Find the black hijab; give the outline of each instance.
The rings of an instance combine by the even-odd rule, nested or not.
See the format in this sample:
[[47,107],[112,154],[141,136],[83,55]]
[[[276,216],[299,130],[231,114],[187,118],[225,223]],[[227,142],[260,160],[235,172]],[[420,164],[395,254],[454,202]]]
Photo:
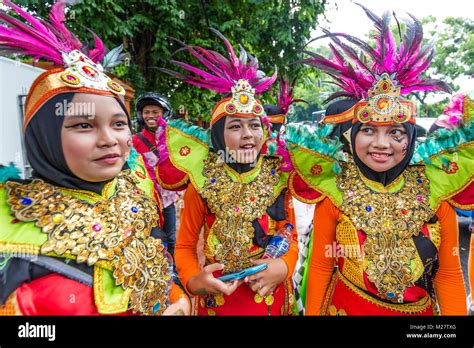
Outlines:
[[[224,131],[226,116],[224,116],[211,126],[211,132],[212,151],[216,153],[222,152],[226,153],[226,146],[224,136]],[[286,189],[284,189],[273,204],[267,208],[267,213],[273,220],[280,221],[286,219],[287,215],[285,207],[285,201]],[[256,245],[265,248],[269,240],[266,237],[266,235],[257,219],[251,222],[254,229],[254,234],[253,241]],[[254,168],[252,163],[250,164],[232,163],[228,161],[226,155],[226,164],[240,174],[247,172]],[[257,159],[261,156],[259,152]]]
[[[71,102],[75,94],[74,92],[58,94],[46,102],[37,112],[28,125],[25,132],[25,144],[28,161],[33,169],[33,177],[41,179],[51,184],[67,188],[91,191],[100,194],[105,185],[111,180],[100,182],[89,182],[79,178],[73,174],[67,165],[62,148],[61,135],[62,126],[64,121],[64,114],[68,108],[58,108],[58,105],[66,106]],[[123,104],[119,102],[127,116],[128,114]],[[128,166],[126,162],[123,169],[127,169]]]
[[[349,141],[342,135],[348,130],[352,127],[352,118],[351,120],[339,123],[334,124],[334,127],[329,137],[334,138],[338,138],[343,144],[343,151],[350,154],[350,146]],[[355,105],[358,101],[351,99],[342,99],[344,100],[339,100],[332,103],[326,108],[325,116],[337,115],[344,112],[348,110]]]
[[409,141],[407,152],[405,156],[401,162],[389,170],[384,172],[377,172],[371,169],[363,163],[357,155],[355,149],[355,137],[364,123],[358,122],[352,126],[351,137],[351,142],[353,158],[357,166],[364,176],[370,180],[378,182],[385,186],[386,186],[392,182],[406,169],[410,162],[414,152],[416,143],[416,129],[414,125],[407,122],[402,124],[406,131]]

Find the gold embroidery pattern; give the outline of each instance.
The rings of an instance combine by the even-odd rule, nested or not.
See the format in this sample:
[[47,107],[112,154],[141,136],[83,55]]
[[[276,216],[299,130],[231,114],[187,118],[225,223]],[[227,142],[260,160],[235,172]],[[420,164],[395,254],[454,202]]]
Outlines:
[[435,223],[431,224],[427,224],[427,227],[430,234],[430,239],[433,243],[437,249],[439,249],[441,242],[441,226],[438,220]]
[[162,253],[163,247],[161,241],[150,236],[145,238],[131,238],[129,243],[123,243],[126,245],[123,249],[117,250],[116,254],[118,258],[113,275],[114,275],[117,285],[122,285],[123,289],[131,288],[130,306],[132,310],[145,314],[152,315],[156,312],[162,313],[166,306],[168,280],[170,280],[170,275],[168,271],[168,264]]
[[24,221],[32,221],[48,235],[48,239],[41,247],[41,254],[73,255],[78,263],[87,262],[88,265],[93,265],[100,261],[114,261],[114,278],[125,290],[131,289],[130,307],[134,310],[146,314],[161,314],[166,307],[166,296],[168,273],[167,262],[161,252],[163,248],[160,240],[149,237],[151,229],[158,225],[159,217],[154,200],[145,194],[129,194],[136,191],[137,180],[127,170],[121,172],[117,178],[116,193],[110,198],[91,204],[72,195],[64,193],[38,178],[27,184],[12,182],[6,184],[8,191],[8,202],[17,219]]
[[276,199],[273,188],[279,183],[279,175],[278,168],[280,160],[276,158],[263,158],[261,171],[257,178],[249,183],[233,182],[224,168],[224,161],[216,154],[211,152],[204,166],[204,174],[206,181],[203,187],[200,191],[200,195],[206,200],[209,210],[215,215],[216,219],[209,234],[215,236],[219,242],[214,249],[214,258],[225,265],[224,273],[235,272],[252,265],[250,261],[250,250],[253,244],[254,229],[252,225],[252,221],[264,215],[267,209]]
[[346,215],[342,215],[341,219],[340,219],[336,228],[336,238],[342,249],[344,259],[344,263],[342,271],[348,279],[362,289],[366,289],[363,277],[362,257],[362,253],[360,249],[360,244],[357,232],[353,225]]
[[356,166],[350,163],[342,163],[342,175],[337,177],[337,185],[343,196],[343,202],[340,208],[350,219],[356,229],[364,231],[368,236],[364,244],[364,269],[370,281],[374,283],[378,290],[379,296],[390,301],[399,303],[403,302],[403,294],[406,288],[412,286],[414,281],[410,266],[411,260],[415,259],[417,251],[412,237],[418,235],[424,223],[434,215],[429,206],[429,182],[425,175],[422,167],[408,167],[404,172],[405,185],[398,191],[393,193],[372,191],[363,181]]

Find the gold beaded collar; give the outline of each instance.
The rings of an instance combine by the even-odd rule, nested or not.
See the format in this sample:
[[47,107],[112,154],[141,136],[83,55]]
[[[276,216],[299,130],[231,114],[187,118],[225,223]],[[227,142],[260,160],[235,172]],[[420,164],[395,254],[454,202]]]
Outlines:
[[166,260],[161,252],[163,248],[161,241],[150,236],[151,229],[158,225],[159,219],[156,205],[152,198],[137,188],[138,180],[130,174],[130,169],[121,172],[117,178],[116,193],[111,197],[92,204],[80,199],[38,179],[26,184],[7,182],[8,197],[7,201],[16,218],[21,221],[33,222],[49,237],[41,247],[41,254],[73,257],[79,263],[86,262],[91,266],[100,261],[108,261],[113,263],[116,285],[130,290],[130,309],[143,314],[161,314],[166,307],[167,283],[170,277]]
[[216,261],[225,265],[224,273],[235,272],[252,265],[250,261],[250,250],[253,244],[254,229],[252,225],[252,221],[263,216],[268,208],[274,203],[278,195],[274,192],[280,178],[278,168],[281,160],[277,158],[263,158],[260,174],[255,179],[248,183],[233,181],[226,170],[224,161],[215,153],[211,152],[204,166],[204,174],[206,181],[203,187],[200,191],[200,195],[206,200],[209,210],[215,215],[216,219],[211,228],[209,234],[215,237],[218,242],[214,249],[214,257]]
[[434,214],[429,205],[429,182],[424,172],[424,167],[410,166],[403,172],[404,184],[402,188],[396,192],[376,192],[366,184],[356,165],[352,163],[341,163],[343,173],[337,177],[337,185],[343,196],[343,202],[340,209],[351,221],[357,230],[361,230],[368,236],[363,246],[364,262],[364,269],[370,281],[374,283],[378,290],[379,296],[393,302],[403,302],[403,294],[406,288],[414,285],[410,263],[416,256],[416,248],[412,237],[419,234],[425,222],[429,220]]

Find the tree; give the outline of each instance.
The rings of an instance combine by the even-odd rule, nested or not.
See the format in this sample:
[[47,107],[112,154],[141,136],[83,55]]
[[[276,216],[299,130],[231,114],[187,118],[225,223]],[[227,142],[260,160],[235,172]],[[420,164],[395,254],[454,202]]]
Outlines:
[[[86,28],[90,29],[103,39],[107,47],[112,48],[123,43],[131,57],[130,64],[117,67],[114,71],[118,76],[133,85],[138,94],[149,89],[167,93],[171,98],[172,105],[176,108],[181,105],[187,107],[191,118],[196,118],[201,115],[205,120],[209,119],[211,110],[220,97],[214,93],[178,82],[160,72],[155,68],[167,66],[172,54],[179,46],[170,36],[190,44],[202,45],[223,53],[223,46],[218,38],[208,31],[209,26],[218,29],[235,45],[240,42],[249,53],[257,56],[262,70],[270,74],[276,65],[281,73],[289,72],[288,64],[298,59],[298,54],[308,39],[312,30],[317,26],[317,16],[324,11],[326,0],[293,0],[289,1],[277,0],[179,0],[154,0],[132,1],[96,0],[82,2],[70,7],[68,14],[68,24],[81,37],[92,37]],[[29,9],[45,17],[55,0],[16,0],[18,4],[27,5]],[[306,68],[299,66],[291,66],[291,76],[303,75]]]

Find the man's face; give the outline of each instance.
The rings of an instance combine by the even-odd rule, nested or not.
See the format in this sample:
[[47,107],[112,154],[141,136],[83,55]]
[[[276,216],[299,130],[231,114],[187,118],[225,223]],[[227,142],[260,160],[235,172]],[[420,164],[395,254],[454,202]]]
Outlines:
[[148,128],[152,131],[156,131],[158,125],[157,121],[159,117],[162,117],[163,113],[163,108],[159,106],[155,105],[148,105],[143,108],[142,113],[143,118]]

